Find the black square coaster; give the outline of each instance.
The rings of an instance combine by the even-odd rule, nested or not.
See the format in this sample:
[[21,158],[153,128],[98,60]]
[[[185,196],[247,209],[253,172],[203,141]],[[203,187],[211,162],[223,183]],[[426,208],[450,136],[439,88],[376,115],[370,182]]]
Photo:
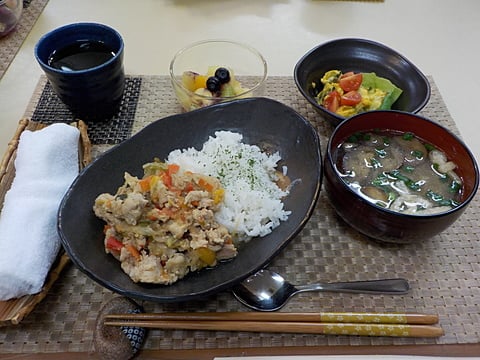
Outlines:
[[[89,138],[92,144],[108,144],[112,145],[117,144],[130,137],[134,121],[137,104],[139,99],[142,80],[140,77],[127,77],[126,78],[125,88],[119,112],[109,120],[101,122],[87,122]],[[54,92],[49,82],[47,81],[31,118],[31,120],[48,124],[59,122],[72,122],[76,120],[74,116],[62,102]]]

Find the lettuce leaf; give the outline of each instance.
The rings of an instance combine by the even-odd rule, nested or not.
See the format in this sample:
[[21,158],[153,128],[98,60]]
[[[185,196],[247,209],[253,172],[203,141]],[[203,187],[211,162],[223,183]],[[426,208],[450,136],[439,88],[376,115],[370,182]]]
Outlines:
[[381,90],[387,93],[387,94],[383,100],[382,104],[378,110],[389,110],[393,104],[399,97],[403,91],[392,83],[390,80],[378,76],[373,72],[371,73],[363,73],[362,86],[368,89],[372,89],[376,88]]

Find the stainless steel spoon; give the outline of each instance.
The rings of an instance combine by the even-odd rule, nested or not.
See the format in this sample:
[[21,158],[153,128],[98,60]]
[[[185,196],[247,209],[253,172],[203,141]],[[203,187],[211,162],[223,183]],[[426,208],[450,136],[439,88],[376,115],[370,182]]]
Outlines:
[[404,294],[408,292],[410,288],[409,284],[406,279],[399,278],[378,280],[328,283],[321,283],[306,285],[292,285],[280,275],[267,269],[263,269],[249,277],[234,288],[233,291],[234,296],[243,304],[253,309],[261,311],[274,311],[279,309],[284,306],[291,297],[302,292],[312,291],[335,292],[361,293],[376,294]]

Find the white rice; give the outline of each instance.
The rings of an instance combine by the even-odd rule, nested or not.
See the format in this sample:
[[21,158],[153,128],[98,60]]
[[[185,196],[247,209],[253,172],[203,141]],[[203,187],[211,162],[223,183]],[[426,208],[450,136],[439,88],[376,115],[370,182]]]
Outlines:
[[[283,221],[287,220],[290,211],[285,211],[282,199],[289,193],[280,189],[275,182],[277,180],[276,167],[280,157],[278,153],[270,155],[265,153],[257,146],[242,143],[242,134],[226,131],[219,131],[205,143],[200,151],[193,148],[172,151],[167,158],[167,163],[176,163],[183,169],[215,177],[219,179],[225,190],[224,202],[216,216],[218,222],[225,226],[240,240],[247,240],[254,236],[266,236]],[[285,176],[287,168],[282,168]]]

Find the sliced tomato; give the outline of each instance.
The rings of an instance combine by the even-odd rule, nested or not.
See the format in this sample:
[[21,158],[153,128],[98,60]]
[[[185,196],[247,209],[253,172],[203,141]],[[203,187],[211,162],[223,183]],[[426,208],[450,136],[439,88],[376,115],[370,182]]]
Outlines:
[[330,92],[330,93],[326,95],[323,101],[323,106],[328,110],[332,112],[336,112],[340,104],[341,95],[335,90],[334,90]]
[[353,90],[348,92],[341,96],[340,104],[343,105],[350,106],[354,106],[360,103],[362,99],[362,98],[361,94],[357,91]]
[[358,90],[361,85],[363,79],[363,75],[360,73],[342,77],[339,80],[339,84],[342,89],[346,92],[352,91],[354,90]]
[[344,73],[340,76],[340,79],[342,79],[342,78],[354,75],[354,72],[352,71]]

